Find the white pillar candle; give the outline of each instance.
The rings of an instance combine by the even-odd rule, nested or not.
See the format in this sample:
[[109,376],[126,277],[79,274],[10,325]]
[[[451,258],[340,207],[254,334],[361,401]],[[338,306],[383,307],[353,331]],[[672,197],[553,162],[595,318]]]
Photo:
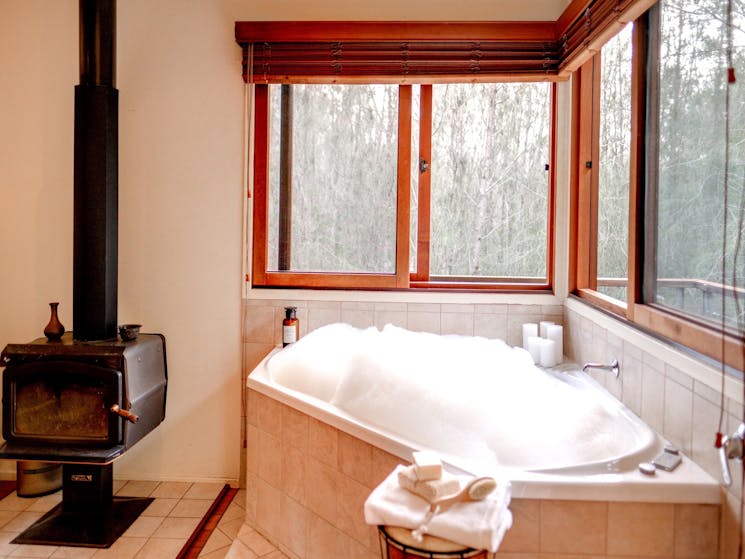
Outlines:
[[540,321],[540,326],[539,333],[540,337],[545,338],[547,338],[547,330],[549,326],[554,324],[554,322],[550,321]]
[[538,324],[534,323],[527,323],[522,325],[522,332],[523,348],[528,350],[528,337],[538,337]]
[[554,341],[549,339],[539,338],[540,356],[540,365],[543,367],[552,367],[556,365],[555,348],[556,345]]
[[563,362],[563,326],[554,324],[547,327],[547,338],[555,343],[555,362],[558,364]]
[[529,336],[527,340],[527,349],[533,359],[535,364],[540,364],[540,359],[541,352],[540,350],[542,338],[535,336]]

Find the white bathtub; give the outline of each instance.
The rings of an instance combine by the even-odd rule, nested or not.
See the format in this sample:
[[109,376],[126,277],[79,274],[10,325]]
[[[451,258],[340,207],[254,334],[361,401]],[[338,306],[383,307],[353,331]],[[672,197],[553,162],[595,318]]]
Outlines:
[[[578,390],[592,390],[602,401],[616,411],[626,424],[623,428],[629,437],[623,454],[610,454],[600,459],[552,468],[533,468],[529,465],[501,467],[500,473],[511,481],[513,498],[686,503],[719,504],[721,491],[719,483],[684,455],[681,465],[673,472],[658,471],[654,476],[645,476],[637,470],[639,462],[649,462],[662,451],[665,442],[638,418],[583,372],[564,366],[550,373]],[[267,364],[281,349],[277,347],[250,374],[247,380],[248,388],[283,404],[406,461],[410,461],[412,451],[422,449],[434,450],[442,456],[447,468],[453,471],[474,473],[480,466],[472,461],[437,448],[431,448],[400,433],[394,433],[362,422],[343,410],[318,398],[279,384],[271,378]],[[523,444],[540,446],[545,443],[532,437]],[[516,431],[520,426],[509,426]]]

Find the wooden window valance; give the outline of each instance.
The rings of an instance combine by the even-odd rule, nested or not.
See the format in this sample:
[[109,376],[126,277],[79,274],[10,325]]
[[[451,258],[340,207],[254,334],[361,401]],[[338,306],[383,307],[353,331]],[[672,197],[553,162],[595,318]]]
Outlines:
[[558,65],[558,47],[552,22],[489,23],[471,23],[317,22],[237,22],[236,37],[244,52],[244,80],[259,83],[374,81],[405,83],[453,79],[475,81],[503,76],[524,75],[538,80],[557,75]]
[[324,83],[385,82],[402,83],[462,81],[531,80],[565,79],[589,57],[626,22],[636,18],[657,0],[573,0],[557,21],[465,22],[235,22],[235,38],[243,49],[243,81],[254,83]]

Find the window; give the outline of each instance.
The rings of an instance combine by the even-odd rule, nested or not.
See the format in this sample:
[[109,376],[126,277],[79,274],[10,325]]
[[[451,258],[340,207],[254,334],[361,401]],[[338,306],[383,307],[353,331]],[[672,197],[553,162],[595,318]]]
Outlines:
[[[379,45],[372,43],[332,44],[330,57],[349,57],[334,68],[308,61],[323,51],[324,46],[254,44],[248,71],[256,75],[254,93],[254,201],[252,285],[271,286],[376,289],[384,288],[550,289],[550,218],[552,194],[552,115],[555,91],[546,77],[546,45],[533,53],[519,54],[517,64],[528,65],[529,79],[511,67],[516,51],[492,46],[487,42],[456,42],[445,47],[440,43]],[[420,63],[427,73],[411,85],[396,72],[416,72]],[[338,70],[355,74],[343,79],[323,74]],[[505,71],[525,81],[511,83],[500,75]],[[401,70],[400,49],[407,49],[405,68]],[[376,68],[375,76],[364,74],[370,68]],[[427,58],[434,55],[444,57],[438,62]],[[366,57],[377,59],[365,65]]]
[[431,278],[446,280],[450,278],[518,278],[526,282],[544,282],[547,275],[547,232],[551,100],[550,85],[546,83],[497,83],[493,84],[453,84],[433,86],[432,135],[431,235],[429,273]]
[[398,87],[391,85],[270,85],[270,107],[279,109],[271,110],[269,153],[269,238],[268,271],[304,272],[395,273],[396,237]]
[[[743,234],[741,208],[745,175],[745,128],[745,89],[741,84],[745,74],[745,4],[734,2],[732,29],[734,46],[731,60],[739,73],[738,82],[727,84],[726,3],[709,6],[688,0],[662,0],[652,15],[655,32],[648,62],[652,85],[647,119],[657,131],[647,148],[647,164],[649,180],[647,211],[654,228],[650,230],[645,265],[644,300],[692,320],[719,325],[723,320],[728,328],[743,335],[743,309],[736,309],[734,295],[740,290],[740,305],[745,304],[745,253],[737,238]],[[725,245],[727,250],[724,262],[721,256]],[[725,182],[728,191],[725,205]]]
[[628,257],[628,220],[631,108],[631,37],[632,25],[629,24],[602,48],[600,56],[600,85],[598,183],[597,290],[625,305],[627,297]]
[[[604,45],[600,55],[585,63],[574,75],[573,219],[576,224],[574,290],[580,297],[620,315],[642,327],[742,370],[745,359],[743,344],[745,263],[743,212],[745,176],[745,131],[740,124],[745,120],[745,96],[740,82],[728,83],[728,66],[732,66],[739,79],[745,72],[745,10],[741,1],[733,0],[732,25],[727,24],[726,5],[686,0],[662,0],[636,21],[630,38],[626,29]],[[727,45],[732,44],[730,61]]]

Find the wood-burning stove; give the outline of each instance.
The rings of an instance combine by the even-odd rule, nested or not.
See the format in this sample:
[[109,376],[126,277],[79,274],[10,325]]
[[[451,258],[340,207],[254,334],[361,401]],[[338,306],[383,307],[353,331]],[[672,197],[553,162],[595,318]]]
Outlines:
[[41,338],[27,344],[10,344],[1,352],[0,363],[6,367],[3,373],[3,436],[6,441],[0,448],[0,458],[63,463],[63,498],[61,503],[12,542],[19,543],[109,547],[153,500],[148,498],[113,497],[113,461],[161,423],[165,416],[167,374],[164,336],[157,334],[141,334],[132,341],[79,342],[67,333],[59,343]]
[[60,342],[51,342],[42,337],[28,344],[10,344],[3,351],[0,359],[5,367],[3,375],[3,437],[7,442],[4,452],[6,456],[15,449],[22,449],[25,459],[80,459],[81,453],[91,462],[107,462],[117,457],[157,426],[165,417],[165,400],[167,378],[164,336],[156,334],[141,334],[132,341],[77,342],[67,333]]

